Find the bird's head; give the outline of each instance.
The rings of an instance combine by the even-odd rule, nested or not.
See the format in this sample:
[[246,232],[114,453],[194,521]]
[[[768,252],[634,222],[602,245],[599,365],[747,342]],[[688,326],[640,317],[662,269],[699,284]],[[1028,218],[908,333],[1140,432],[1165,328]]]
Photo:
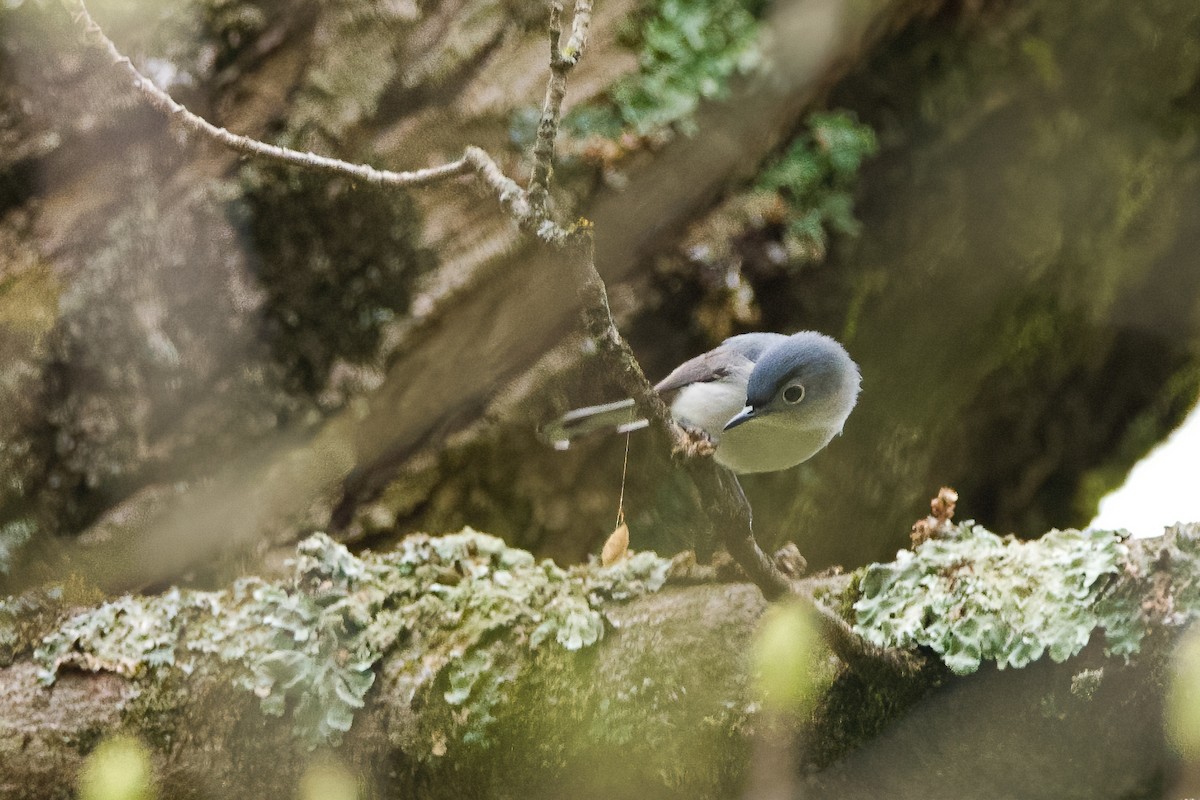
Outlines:
[[860,386],[860,373],[857,365],[837,341],[820,333],[805,331],[793,335],[766,350],[756,362],[749,376],[745,408],[726,423],[724,431],[746,424],[788,425],[808,429],[821,429],[836,433],[840,431],[856,402]]

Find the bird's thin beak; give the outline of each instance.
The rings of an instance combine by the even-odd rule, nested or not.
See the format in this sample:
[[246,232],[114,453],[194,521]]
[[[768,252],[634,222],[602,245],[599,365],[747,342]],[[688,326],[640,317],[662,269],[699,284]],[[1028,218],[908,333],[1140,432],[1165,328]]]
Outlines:
[[755,410],[753,407],[748,405],[741,411],[729,420],[724,426],[723,431],[728,431],[735,427],[740,425],[754,418]]

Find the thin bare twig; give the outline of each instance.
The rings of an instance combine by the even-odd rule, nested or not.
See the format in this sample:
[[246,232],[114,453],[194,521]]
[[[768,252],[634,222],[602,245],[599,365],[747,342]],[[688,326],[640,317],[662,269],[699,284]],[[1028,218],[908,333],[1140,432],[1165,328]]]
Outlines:
[[548,27],[550,76],[548,80],[533,153],[534,161],[528,190],[529,202],[535,217],[549,218],[548,208],[550,179],[552,174],[556,138],[558,133],[562,103],[565,96],[567,76],[582,56],[585,48],[592,9],[590,0],[575,0],[572,33],[566,48],[560,50],[562,0],[551,0]]
[[527,193],[504,173],[488,153],[477,146],[467,146],[459,159],[446,164],[405,172],[378,169],[371,166],[273,145],[228,131],[193,113],[143,75],[107,36],[90,14],[83,0],[61,0],[87,42],[104,51],[111,61],[126,72],[135,88],[151,106],[165,114],[186,130],[218,143],[237,152],[289,165],[341,175],[372,185],[399,187],[423,186],[461,175],[473,175],[484,184],[523,227],[531,229],[540,237],[550,242],[561,242],[570,234],[542,214],[534,214]]

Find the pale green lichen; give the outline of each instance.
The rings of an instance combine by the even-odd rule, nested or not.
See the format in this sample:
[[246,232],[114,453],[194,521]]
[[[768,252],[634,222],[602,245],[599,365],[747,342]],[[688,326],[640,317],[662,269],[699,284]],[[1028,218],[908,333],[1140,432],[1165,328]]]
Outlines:
[[495,707],[521,664],[511,653],[514,640],[533,650],[553,642],[568,652],[590,646],[603,637],[604,621],[599,604],[657,590],[664,583],[669,562],[643,553],[608,568],[580,567],[569,571],[505,545],[501,540],[470,530],[442,537],[410,536],[394,552],[356,556],[321,533],[299,544],[293,580],[281,584],[248,577],[219,593],[173,589],[153,598],[123,597],[68,619],[36,651],[43,681],[50,684],[63,666],[145,678],[164,668],[190,672],[232,667],[234,684],[257,695],[264,713],[279,716],[290,712],[296,734],[311,743],[334,742],[348,729],[375,680],[375,668],[386,654],[392,656],[392,681],[411,696],[443,677],[445,703],[467,709],[463,741],[483,741]]
[[1022,667],[1046,655],[1060,663],[1081,652],[1096,631],[1103,631],[1109,655],[1132,656],[1140,650],[1156,602],[1163,607],[1162,622],[1180,625],[1200,613],[1200,591],[1192,577],[1200,563],[1200,546],[1195,528],[1183,529],[1160,540],[1132,543],[1122,531],[1054,531],[1032,542],[997,536],[969,522],[957,528],[951,537],[927,541],[913,552],[902,551],[893,563],[869,565],[859,583],[861,595],[854,604],[856,631],[874,644],[889,647],[929,647],[957,674],[974,673],[986,659],[1001,667]]

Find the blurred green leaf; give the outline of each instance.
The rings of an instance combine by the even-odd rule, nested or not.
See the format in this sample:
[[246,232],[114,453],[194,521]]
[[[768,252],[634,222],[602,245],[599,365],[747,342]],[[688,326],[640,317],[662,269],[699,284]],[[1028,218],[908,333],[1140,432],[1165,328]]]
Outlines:
[[80,800],[150,800],[155,797],[152,783],[151,764],[147,751],[142,744],[131,738],[120,736],[103,740],[86,759],[79,775],[78,786]]
[[764,615],[754,645],[755,673],[764,708],[779,714],[798,714],[808,707],[816,693],[815,668],[817,656],[825,650],[810,611],[799,602],[786,602],[771,607]]
[[299,800],[356,800],[359,796],[357,782],[351,772],[339,762],[324,760],[308,767],[302,776],[299,785]]
[[1200,630],[1192,629],[1180,642],[1175,655],[1166,706],[1166,731],[1171,744],[1180,755],[1192,762],[1200,760]]

